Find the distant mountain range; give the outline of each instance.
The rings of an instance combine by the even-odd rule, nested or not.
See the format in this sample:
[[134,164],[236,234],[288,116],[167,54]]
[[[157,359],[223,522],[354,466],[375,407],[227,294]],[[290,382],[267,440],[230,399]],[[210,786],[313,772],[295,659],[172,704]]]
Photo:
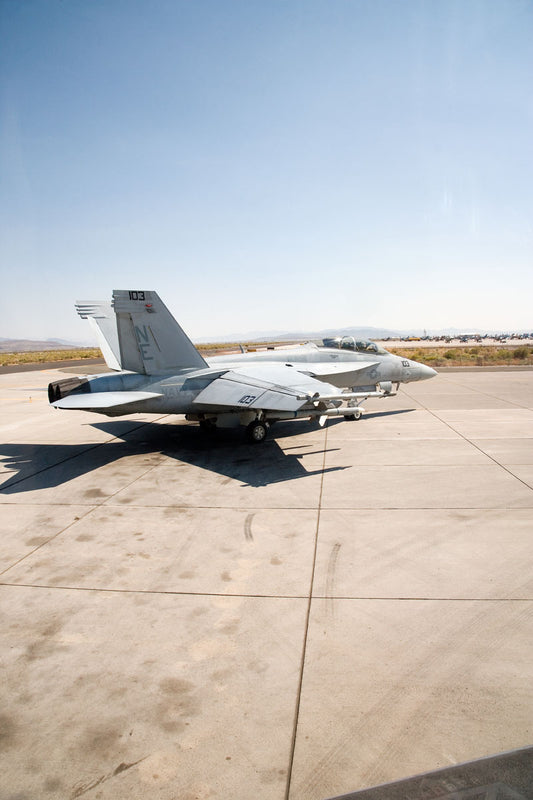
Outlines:
[[[237,333],[215,336],[198,336],[193,338],[196,343],[205,344],[209,343],[293,341],[319,340],[336,336],[351,336],[357,339],[371,339],[380,340],[398,338],[404,338],[410,336],[448,336],[453,337],[465,334],[482,334],[523,333],[523,330],[506,331],[494,329],[489,330],[473,328],[422,329],[399,330],[365,326],[359,327],[335,328],[328,329],[285,332],[277,331],[254,331],[246,333]],[[13,339],[0,337],[0,352],[25,352],[64,349],[73,349],[98,346],[93,342],[74,342],[62,339],[33,340],[25,339]]]
[[0,352],[27,352],[66,349],[78,349],[81,347],[90,347],[95,345],[84,343],[74,343],[70,341],[59,339],[49,339],[44,341],[40,340],[14,339],[0,337]]
[[400,333],[382,328],[359,327],[355,328],[334,329],[295,331],[253,331],[245,333],[236,333],[217,336],[195,337],[195,341],[201,343],[215,343],[249,341],[259,342],[264,341],[281,341],[315,339],[320,339],[340,335],[348,335],[360,338],[373,338],[377,339],[401,335]]

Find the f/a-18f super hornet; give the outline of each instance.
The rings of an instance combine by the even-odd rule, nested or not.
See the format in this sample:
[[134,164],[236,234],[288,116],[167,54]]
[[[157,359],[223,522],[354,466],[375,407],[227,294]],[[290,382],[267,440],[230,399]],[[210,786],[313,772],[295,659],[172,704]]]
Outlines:
[[205,428],[246,426],[248,438],[254,442],[263,442],[270,424],[276,421],[302,418],[317,419],[322,426],[330,416],[341,416],[349,420],[359,419],[364,409],[359,405],[365,398],[392,396],[400,383],[428,379],[437,373],[421,363],[393,355],[375,343],[346,337],[328,341],[320,347],[313,343],[255,352],[240,353],[204,359],[154,291],[114,290],[112,303],[81,301],[76,304],[79,315],[89,320],[97,336],[107,364],[115,373],[53,381],[48,388],[49,401],[54,408],[84,410],[114,416],[136,413],[181,414]]

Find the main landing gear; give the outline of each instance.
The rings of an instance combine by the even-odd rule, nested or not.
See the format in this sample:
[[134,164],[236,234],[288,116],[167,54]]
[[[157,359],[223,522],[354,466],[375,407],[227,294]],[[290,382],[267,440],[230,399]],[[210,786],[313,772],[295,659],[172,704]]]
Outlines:
[[199,425],[202,432],[208,434],[212,434],[216,433],[217,429],[215,420],[210,419],[199,419]]
[[267,435],[269,426],[268,423],[260,420],[255,420],[249,424],[246,429],[246,437],[249,442],[256,444],[262,443],[265,439]]

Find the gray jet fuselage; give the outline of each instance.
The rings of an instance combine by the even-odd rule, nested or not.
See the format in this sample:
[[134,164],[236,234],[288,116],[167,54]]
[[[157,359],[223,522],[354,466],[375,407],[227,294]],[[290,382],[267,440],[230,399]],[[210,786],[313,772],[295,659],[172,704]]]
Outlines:
[[[336,384],[343,387],[348,385],[353,388],[375,386],[376,383],[386,382],[397,383],[424,380],[436,375],[436,371],[425,365],[412,360],[394,355],[381,348],[376,352],[357,352],[329,347],[320,347],[310,344],[289,348],[283,348],[258,352],[219,356],[207,360],[211,366],[223,365],[227,368],[234,366],[240,366],[251,361],[284,363],[311,363],[326,362],[343,364],[350,363],[359,364],[370,361],[374,363],[367,369],[354,371],[354,382],[347,384],[344,375],[342,381]],[[335,380],[330,377],[328,381],[335,384]]]
[[[367,368],[354,370],[353,374],[344,372],[337,376],[328,376],[328,382],[341,388],[349,387],[355,392],[373,392],[377,384],[390,393],[393,384],[429,379],[436,374],[435,370],[423,364],[388,353],[358,353],[313,345],[303,345],[298,347],[217,356],[207,360],[208,368],[204,370],[192,369],[183,369],[171,374],[146,376],[138,373],[124,372],[92,376],[90,380],[90,392],[143,391],[151,392],[161,395],[138,403],[129,404],[127,414],[137,412],[186,414],[190,412],[197,394],[210,384],[215,376],[233,368],[245,367],[248,363],[273,363],[289,365],[315,364],[327,362],[334,364],[359,364],[372,361]],[[196,403],[194,409],[199,413],[212,411],[211,406]],[[116,412],[109,410],[108,415],[125,414],[124,409]]]
[[189,421],[198,421],[203,428],[246,426],[248,439],[257,443],[264,440],[269,426],[274,422],[291,419],[316,419],[322,426],[329,417],[340,416],[347,420],[359,419],[364,410],[360,402],[369,397],[393,396],[400,383],[428,379],[436,374],[433,369],[417,362],[391,354],[376,343],[347,336],[324,340],[321,348],[313,343],[218,356],[205,360],[169,311],[157,293],[151,290],[114,290],[112,304],[100,301],[79,301],[76,305],[79,315],[89,321],[99,337],[108,366],[119,372],[50,382],[48,390],[50,404],[55,408],[81,410],[115,416],[137,413],[158,414],[184,414]]

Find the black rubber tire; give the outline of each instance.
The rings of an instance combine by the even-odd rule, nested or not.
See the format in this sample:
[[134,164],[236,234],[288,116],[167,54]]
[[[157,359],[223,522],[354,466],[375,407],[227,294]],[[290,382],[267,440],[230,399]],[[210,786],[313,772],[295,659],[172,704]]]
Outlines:
[[350,421],[354,421],[360,419],[362,415],[362,411],[358,409],[356,409],[354,414],[346,415],[345,414],[345,419]]
[[200,420],[199,425],[202,432],[209,435],[213,435],[217,430],[216,423],[211,420]]
[[257,420],[250,423],[247,427],[246,432],[246,436],[249,441],[254,444],[261,444],[265,439],[267,435],[268,429],[267,424],[263,422]]

